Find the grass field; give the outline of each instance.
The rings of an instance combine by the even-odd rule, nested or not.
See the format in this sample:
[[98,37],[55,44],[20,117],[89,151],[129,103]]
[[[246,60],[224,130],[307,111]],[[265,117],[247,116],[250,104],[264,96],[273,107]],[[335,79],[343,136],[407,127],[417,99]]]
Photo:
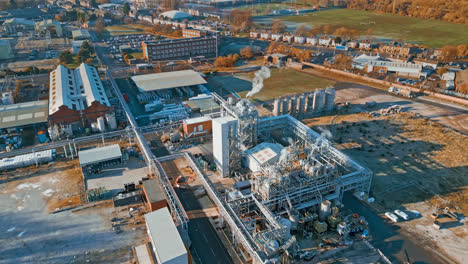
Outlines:
[[139,34],[144,33],[144,30],[133,26],[119,25],[115,25],[113,26],[106,27],[106,30],[112,35],[135,34]]
[[[426,45],[430,47],[440,47],[446,44],[455,45],[464,44],[468,44],[468,26],[441,21],[420,19],[416,18],[387,14],[374,13],[367,11],[361,11],[346,9],[336,9],[295,16],[290,16],[281,18],[282,20],[292,22],[309,24],[311,26],[322,24],[328,24],[356,29],[360,31],[362,35],[365,35],[368,29],[372,28],[376,37],[399,39],[410,42]],[[373,20],[376,24],[366,24]]]
[[[258,93],[254,95],[251,99],[255,99],[263,101],[271,100],[277,97],[290,94],[302,93],[307,91],[311,91],[316,89],[325,88],[334,84],[334,82],[318,77],[291,70],[283,69],[272,69],[270,78],[264,80],[264,88]],[[254,73],[244,74],[244,78],[251,80],[254,78]],[[248,91],[244,91],[237,94],[244,98]]]

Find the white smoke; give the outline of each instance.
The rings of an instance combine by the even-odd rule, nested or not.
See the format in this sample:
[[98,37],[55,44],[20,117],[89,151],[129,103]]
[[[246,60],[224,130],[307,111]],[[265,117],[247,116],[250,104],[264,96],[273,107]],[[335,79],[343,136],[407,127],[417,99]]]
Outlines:
[[278,162],[281,164],[283,164],[287,163],[288,155],[289,155],[289,151],[285,148],[281,150],[279,160]]
[[325,138],[330,140],[330,138],[331,140],[333,136],[330,130],[327,129],[322,127],[318,127],[318,129],[321,133],[321,136]]
[[255,72],[255,76],[252,81],[252,90],[247,93],[246,97],[250,97],[259,92],[260,92],[263,87],[264,86],[263,81],[271,76],[271,72],[270,71],[267,67],[263,66],[259,70]]

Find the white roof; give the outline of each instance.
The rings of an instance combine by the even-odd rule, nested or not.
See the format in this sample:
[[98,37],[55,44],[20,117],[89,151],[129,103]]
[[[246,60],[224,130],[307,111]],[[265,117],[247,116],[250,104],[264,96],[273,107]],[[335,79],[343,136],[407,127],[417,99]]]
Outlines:
[[10,18],[12,19],[7,19],[3,24],[3,25],[14,24],[21,24],[34,27],[35,26],[35,22],[31,20],[28,20],[20,18]]
[[132,80],[141,92],[150,91],[165,89],[197,85],[207,83],[201,76],[199,73],[192,70],[182,70],[184,71],[179,71],[159,73],[149,74],[143,75],[131,76]]
[[369,66],[385,67],[389,70],[387,71],[400,72],[407,72],[420,73],[422,69],[422,65],[418,64],[414,64],[401,62],[381,61],[370,61],[366,64]]
[[51,72],[50,77],[49,104],[49,116],[59,110],[60,106],[64,105],[71,109],[78,110],[83,110],[90,106],[95,101],[99,101],[102,105],[110,106],[109,102],[98,73],[95,68],[84,63],[82,63],[79,67],[73,70],[69,69],[62,65],[59,65],[55,70]]
[[284,148],[284,147],[276,143],[264,142],[263,142],[252,148],[247,150],[246,153],[251,156],[254,157],[256,161],[257,160],[260,165],[262,165],[268,162],[278,156]]
[[181,11],[171,10],[172,11],[168,11],[161,14],[163,16],[174,20],[190,18],[192,17],[191,15],[185,12]]
[[183,122],[186,124],[194,124],[208,121],[212,120],[212,118],[208,116],[202,116],[200,117],[193,118],[187,119],[186,118]]
[[80,164],[82,166],[111,160],[121,158],[122,154],[121,153],[120,146],[117,144],[107,146],[80,151],[78,153]]
[[48,114],[48,100],[37,101],[14,104],[0,106],[0,128],[4,128],[24,126],[33,124],[38,123],[47,122]]
[[372,56],[364,54],[362,54],[352,60],[357,63],[365,64],[371,61],[375,61],[380,59],[380,55]]
[[167,208],[165,207],[153,212],[145,214],[146,223],[153,246],[158,263],[165,263],[178,258],[183,258],[184,254],[186,259],[187,252],[183,242],[177,229]]

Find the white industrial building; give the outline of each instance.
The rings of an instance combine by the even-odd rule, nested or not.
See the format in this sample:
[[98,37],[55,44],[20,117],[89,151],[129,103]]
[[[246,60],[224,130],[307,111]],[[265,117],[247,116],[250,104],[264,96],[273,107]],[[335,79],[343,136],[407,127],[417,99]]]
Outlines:
[[159,90],[169,89],[181,87],[186,87],[199,85],[208,83],[202,77],[199,73],[192,70],[181,70],[183,71],[178,71],[159,73],[140,75],[132,76],[130,77],[134,84],[136,85],[140,92],[147,92]]
[[50,88],[49,115],[58,111],[61,106],[66,106],[70,109],[77,110],[83,110],[91,106],[92,103],[96,101],[103,105],[110,106],[110,104],[97,71],[95,68],[83,62],[78,68],[71,70],[60,64],[51,74],[50,83]]
[[172,217],[167,207],[165,207],[153,212],[145,214],[145,219],[148,233],[158,264],[188,264],[188,258],[187,251],[180,235],[172,219]]
[[228,177],[230,174],[230,164],[229,164],[231,149],[231,143],[234,142],[233,138],[237,136],[237,119],[231,116],[226,116],[214,119],[213,119],[212,123],[213,135],[213,149],[214,161],[220,173],[223,177]]
[[270,165],[277,163],[280,157],[281,153],[284,149],[284,147],[276,143],[264,142],[252,148],[245,151],[246,156],[243,161],[244,167],[247,167],[253,172],[261,171],[263,166]]
[[421,75],[422,65],[407,63],[400,62],[382,61],[369,61],[367,64],[367,72],[375,72],[382,73],[393,72],[400,76],[412,77],[419,78]]

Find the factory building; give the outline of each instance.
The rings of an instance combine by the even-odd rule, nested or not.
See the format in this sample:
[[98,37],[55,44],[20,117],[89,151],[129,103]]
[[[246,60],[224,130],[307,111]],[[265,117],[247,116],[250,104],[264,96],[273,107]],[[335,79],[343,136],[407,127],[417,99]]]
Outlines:
[[73,30],[72,32],[73,40],[77,41],[78,40],[90,40],[91,38],[91,36],[88,30],[84,29],[79,29],[77,30]]
[[178,71],[159,73],[141,75],[131,76],[130,78],[133,84],[137,87],[140,92],[148,92],[160,90],[174,89],[186,87],[194,87],[208,83],[202,77],[199,73],[192,70],[181,70],[183,71]]
[[216,56],[217,46],[217,37],[213,36],[204,36],[206,37],[174,39],[170,39],[157,41],[144,41],[142,44],[143,55],[147,61],[169,60],[174,59],[186,59],[195,56],[204,56],[209,57]]
[[[341,204],[344,192],[350,191],[363,196],[369,193],[373,173],[357,163],[336,148],[325,138],[288,114],[264,118],[259,117],[255,105],[245,99],[225,101],[218,96],[222,106],[222,116],[213,120],[213,154],[219,174],[224,177],[233,176],[236,182],[231,186],[215,187],[210,178],[202,173],[202,183],[213,201],[217,204],[222,218],[232,232],[235,245],[242,245],[242,249],[248,253],[253,263],[278,263],[283,258],[300,259],[298,247],[302,247],[300,241],[314,234],[324,234],[328,232],[336,232],[344,239],[352,239],[348,235],[352,229],[365,235],[366,223],[361,219],[351,221],[341,218],[337,205]],[[249,191],[236,189],[236,184],[247,182],[251,187]],[[242,155],[242,166],[250,170],[245,170],[236,163]],[[316,100],[313,104],[321,104]],[[318,94],[326,95],[324,91]]]
[[202,37],[206,35],[206,32],[189,27],[182,29],[182,36],[185,38],[191,38]]
[[187,264],[189,263],[187,251],[180,235],[174,223],[171,215],[167,207],[165,207],[153,212],[145,214],[145,218],[147,230],[152,246],[153,251],[156,258],[156,263],[161,264]]
[[188,136],[208,135],[212,133],[212,118],[208,116],[203,116],[199,117],[193,118],[183,120],[183,130],[185,135]]
[[90,126],[95,130],[102,132],[106,130],[105,122],[110,129],[117,129],[117,124],[113,112],[97,70],[93,67],[83,63],[77,69],[69,69],[60,64],[55,70],[50,73],[49,106],[49,133],[54,134],[51,128],[56,125],[74,126],[74,131],[79,127],[85,128]]
[[389,72],[395,73],[399,76],[407,77],[420,78],[422,69],[422,65],[418,64],[414,64],[401,62],[381,61],[369,61],[366,65],[366,72],[373,72],[381,74],[386,74]]
[[167,202],[163,191],[160,186],[161,186],[160,182],[155,178],[147,180],[146,180],[142,182],[143,187],[143,191],[148,207],[151,212],[158,210],[162,208],[167,207]]
[[45,19],[41,21],[36,23],[35,28],[36,28],[36,32],[43,34],[47,32],[48,31],[53,36],[58,37],[62,37],[63,35],[62,27],[61,22],[53,20],[54,19]]
[[2,25],[3,30],[9,33],[10,34],[21,32],[21,33],[33,31],[35,30],[35,22],[31,20],[29,20],[18,18],[13,18],[5,20],[5,21]]

